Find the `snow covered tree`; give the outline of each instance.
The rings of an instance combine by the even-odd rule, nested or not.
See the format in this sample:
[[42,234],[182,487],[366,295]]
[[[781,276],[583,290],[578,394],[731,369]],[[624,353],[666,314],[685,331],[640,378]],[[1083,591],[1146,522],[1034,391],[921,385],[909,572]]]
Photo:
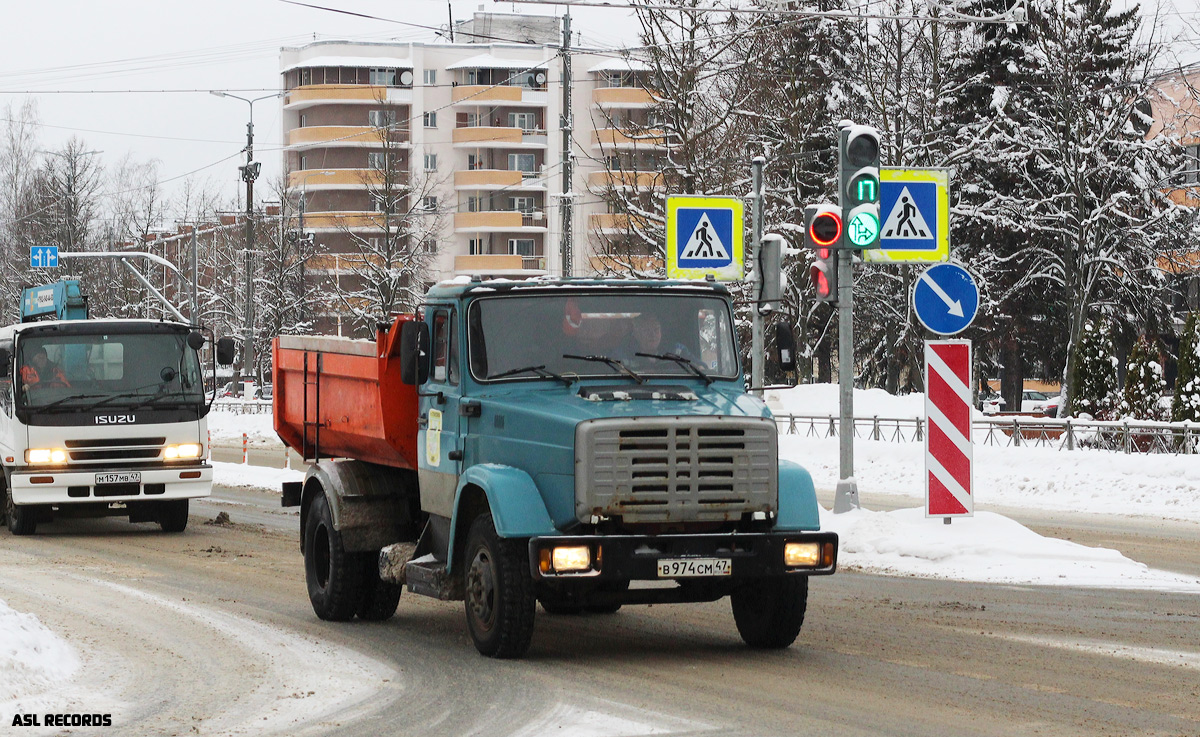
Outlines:
[[1179,353],[1177,363],[1177,375],[1171,415],[1172,421],[1200,421],[1200,313],[1189,311],[1179,342]]
[[1148,340],[1142,335],[1135,343],[1128,360],[1125,385],[1120,410],[1121,416],[1144,420],[1160,420],[1159,402],[1165,388],[1162,365],[1157,359]]
[[1075,402],[1069,412],[1059,413],[1065,416],[1085,413],[1097,419],[1110,419],[1116,406],[1117,378],[1117,360],[1111,334],[1111,324],[1107,321],[1086,323],[1077,347],[1070,384]]

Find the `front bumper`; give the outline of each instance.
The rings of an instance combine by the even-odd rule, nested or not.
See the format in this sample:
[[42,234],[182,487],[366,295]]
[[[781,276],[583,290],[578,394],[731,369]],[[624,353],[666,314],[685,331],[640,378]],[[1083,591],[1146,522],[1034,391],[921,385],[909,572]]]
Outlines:
[[[637,535],[546,536],[529,539],[529,548],[532,573],[535,580],[562,581],[585,579],[605,581],[672,580],[659,576],[658,562],[665,559],[728,558],[731,562],[730,575],[718,577],[723,580],[788,575],[829,575],[835,572],[839,536],[832,532],[771,532],[763,533]],[[557,574],[544,572],[540,563],[542,552],[560,546],[585,546],[590,547],[592,568],[587,571]],[[817,543],[828,553],[817,567],[787,567],[784,562],[784,545],[790,542]],[[687,580],[717,580],[716,576]]]
[[15,505],[58,505],[80,503],[173,500],[207,497],[211,495],[212,479],[212,467],[206,463],[180,466],[113,470],[141,472],[141,484],[130,484],[125,488],[101,487],[98,494],[95,481],[97,473],[106,473],[109,469],[76,470],[72,469],[22,470],[12,472],[9,478],[10,492]]

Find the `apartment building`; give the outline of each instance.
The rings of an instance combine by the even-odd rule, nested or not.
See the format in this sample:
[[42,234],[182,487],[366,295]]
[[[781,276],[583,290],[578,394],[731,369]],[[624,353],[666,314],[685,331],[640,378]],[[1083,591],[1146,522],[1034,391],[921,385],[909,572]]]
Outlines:
[[571,273],[591,274],[622,225],[599,193],[617,177],[652,187],[658,175],[650,168],[663,141],[627,135],[631,125],[645,131],[652,102],[645,66],[609,50],[591,49],[572,54],[573,179],[564,187],[561,118],[563,114],[562,64],[555,43],[561,36],[558,18],[481,13],[456,27],[458,43],[370,43],[321,41],[281,51],[283,137],[289,186],[304,205],[303,228],[320,246],[309,267],[342,285],[349,277],[345,263],[366,239],[390,237],[396,221],[415,243],[414,258],[425,259],[424,282],[467,274],[519,277],[561,273],[562,191],[573,193]]

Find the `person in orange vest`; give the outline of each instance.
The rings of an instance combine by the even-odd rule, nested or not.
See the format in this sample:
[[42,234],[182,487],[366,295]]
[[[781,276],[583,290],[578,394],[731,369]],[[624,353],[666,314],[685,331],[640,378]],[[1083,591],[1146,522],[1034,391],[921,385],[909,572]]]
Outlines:
[[70,387],[70,384],[62,370],[58,365],[51,362],[45,349],[40,347],[34,352],[30,363],[21,367],[21,378],[26,387],[40,384],[48,386]]

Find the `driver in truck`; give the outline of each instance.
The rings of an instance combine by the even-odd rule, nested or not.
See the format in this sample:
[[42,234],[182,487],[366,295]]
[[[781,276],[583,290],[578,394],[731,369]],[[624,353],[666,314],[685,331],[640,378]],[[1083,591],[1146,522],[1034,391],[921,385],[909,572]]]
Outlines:
[[21,367],[21,378],[26,387],[45,382],[46,386],[54,385],[69,388],[70,384],[61,368],[56,364],[50,361],[45,348],[39,347],[33,354],[29,363]]

